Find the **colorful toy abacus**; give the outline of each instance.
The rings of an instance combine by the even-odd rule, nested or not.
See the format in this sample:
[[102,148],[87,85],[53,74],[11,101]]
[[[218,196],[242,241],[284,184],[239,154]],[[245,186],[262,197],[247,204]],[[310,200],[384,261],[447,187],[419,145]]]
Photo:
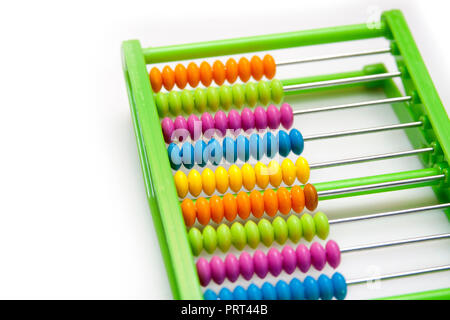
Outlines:
[[[219,41],[142,49],[138,41],[126,41],[123,45],[123,65],[148,198],[174,297],[178,299],[345,299],[349,286],[376,279],[387,279],[450,270],[450,264],[408,270],[379,276],[346,279],[340,274],[301,277],[312,269],[323,271],[326,265],[337,269],[345,253],[429,241],[449,241],[450,232],[342,248],[333,240],[328,239],[331,225],[442,209],[450,216],[450,192],[448,172],[450,145],[450,122],[400,11],[393,10],[383,13],[379,28],[369,28],[364,24]],[[407,134],[414,148],[410,150],[316,163],[310,163],[301,155],[308,141],[408,128]],[[427,186],[432,186],[439,204],[330,220],[322,211],[316,212],[320,201],[331,199]],[[370,106],[391,103],[401,123],[305,136],[293,123],[297,115]],[[278,62],[269,54],[255,55],[250,60],[243,58],[200,62],[178,63],[174,69],[168,64],[160,70],[152,65],[148,71],[146,64],[150,64],[280,49],[377,37],[384,37],[390,41],[390,47],[342,54]],[[277,68],[294,64],[370,55],[389,54],[395,57],[398,71],[390,72],[381,64],[367,66],[362,71],[284,80],[274,79]],[[424,169],[313,184],[309,182],[311,170],[419,154]],[[298,109],[283,101],[287,96],[329,89],[335,90],[362,85],[384,89],[387,98],[352,103],[305,109]],[[405,295],[399,298],[450,298],[450,287],[432,291]],[[255,278],[278,277],[283,274],[292,275],[289,283],[282,279],[274,283],[268,281],[261,285],[254,283]],[[393,77],[401,78],[406,95],[401,95]],[[233,286],[214,289],[226,281]],[[294,161],[286,157],[291,154],[298,156]],[[317,241],[308,246],[303,241],[310,242],[316,237]],[[228,253],[223,259],[219,253]],[[176,86],[183,91],[171,90]]]

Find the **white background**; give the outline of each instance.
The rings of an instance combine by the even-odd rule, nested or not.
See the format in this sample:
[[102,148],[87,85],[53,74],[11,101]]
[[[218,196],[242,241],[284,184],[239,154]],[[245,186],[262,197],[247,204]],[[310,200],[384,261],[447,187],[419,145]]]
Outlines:
[[[78,299],[117,298],[170,298],[171,295],[147,203],[121,68],[120,44],[125,39],[140,39],[143,46],[155,46],[366,22],[374,11],[395,8],[402,9],[444,104],[449,111],[450,92],[447,88],[450,78],[448,53],[449,7],[446,1],[279,1],[129,1],[120,3],[112,1],[80,1],[69,3],[58,1],[31,1],[3,2],[0,8],[1,51],[0,136],[1,141],[0,192],[0,298]],[[435,287],[450,286],[449,273],[443,273],[433,278]],[[448,225],[441,215],[434,220],[433,231],[448,232]],[[405,285],[401,283],[393,288],[387,288],[387,293],[401,293]],[[321,121],[316,121],[316,132],[329,131],[329,126],[320,127]],[[366,297],[362,288],[352,297]],[[359,239],[358,243],[371,242]],[[413,285],[408,290],[419,289]],[[349,237],[347,244],[354,244]]]

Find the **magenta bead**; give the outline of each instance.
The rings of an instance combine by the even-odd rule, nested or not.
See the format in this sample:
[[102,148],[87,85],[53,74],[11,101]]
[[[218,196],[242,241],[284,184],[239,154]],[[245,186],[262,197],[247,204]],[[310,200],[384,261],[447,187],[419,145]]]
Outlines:
[[244,278],[244,279],[249,280],[251,279],[254,273],[253,259],[252,258],[250,254],[246,252],[244,252],[240,255],[239,259],[239,263],[240,273]]
[[283,264],[283,268],[286,273],[291,274],[295,271],[297,264],[297,260],[295,251],[292,247],[287,245],[283,249],[281,253],[282,257]]
[[338,245],[335,241],[331,240],[329,240],[326,245],[326,257],[329,264],[332,268],[337,268],[339,265],[341,260],[341,256],[340,249]]
[[291,107],[288,103],[284,103],[280,108],[280,119],[282,126],[286,129],[290,129],[293,124],[293,111]]
[[255,108],[254,113],[255,122],[255,126],[257,130],[265,130],[267,127],[267,116],[266,112],[263,107],[259,106]]
[[201,117],[202,127],[202,131],[205,136],[205,137],[210,138],[214,135],[214,120],[210,113],[204,112]]
[[228,122],[226,114],[222,111],[221,110],[217,112],[214,117],[215,127],[220,136],[222,136],[222,137],[226,135],[226,131],[228,126]]
[[172,141],[172,136],[174,129],[174,124],[172,120],[170,118],[166,117],[162,120],[161,125],[163,134],[165,142],[167,143],[171,143]]
[[282,269],[282,264],[283,260],[281,254],[277,249],[273,248],[272,248],[268,251],[267,255],[268,265],[269,270],[272,275],[277,276],[281,273]]
[[255,128],[255,118],[251,109],[247,108],[244,108],[241,113],[241,121],[242,129],[245,131],[251,130]]
[[192,140],[196,140],[200,138],[201,134],[202,126],[202,124],[198,117],[195,115],[193,114],[188,117],[187,124],[188,130],[190,134]]
[[232,254],[228,254],[225,259],[225,263],[226,275],[228,279],[232,282],[236,281],[239,276],[240,272],[239,263],[238,259]]
[[263,278],[267,275],[268,271],[268,260],[266,255],[261,251],[257,249],[254,253],[253,258],[254,270],[257,275],[261,278]]
[[226,276],[225,264],[224,263],[219,257],[215,256],[210,260],[209,266],[210,265],[212,279],[218,284],[224,283],[223,282]]
[[304,273],[306,273],[309,269],[311,265],[311,257],[309,249],[305,246],[305,245],[301,244],[296,248],[297,264],[298,268]]
[[319,271],[323,269],[326,263],[326,252],[322,245],[318,242],[314,242],[311,246],[310,248],[311,262],[315,269]]
[[187,138],[188,134],[188,127],[186,119],[182,116],[177,116],[174,122],[175,131],[175,135],[178,139],[181,142],[185,140]]
[[201,285],[206,287],[209,283],[211,279],[211,270],[208,261],[204,258],[199,258],[196,263],[197,271]]
[[277,108],[277,107],[273,105],[269,105],[267,109],[267,121],[269,128],[273,130],[278,128],[280,124],[280,112]]
[[241,117],[238,111],[234,110],[229,111],[228,116],[228,129],[234,130],[236,134],[236,132],[241,129]]

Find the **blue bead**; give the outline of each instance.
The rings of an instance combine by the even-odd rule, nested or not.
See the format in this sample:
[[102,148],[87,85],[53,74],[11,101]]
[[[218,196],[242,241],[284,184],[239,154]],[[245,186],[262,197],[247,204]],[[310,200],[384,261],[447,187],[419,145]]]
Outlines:
[[255,133],[250,136],[249,146],[250,144],[250,153],[253,159],[259,160],[264,156],[264,152],[262,144],[262,140],[260,136],[257,134]]
[[199,166],[204,167],[208,161],[206,149],[206,144],[203,140],[199,140],[195,143],[194,150],[194,160]]
[[207,289],[204,293],[204,299],[207,300],[217,300],[217,294],[213,291],[209,289]]
[[302,134],[296,129],[292,129],[289,134],[291,146],[291,148],[294,154],[299,155],[303,152],[304,146],[304,142]]
[[222,288],[219,293],[219,299],[222,300],[233,300],[233,293],[227,288]]
[[241,135],[237,137],[236,142],[237,152],[237,156],[241,161],[246,162],[249,160],[250,154],[249,139]]
[[261,291],[255,284],[252,284],[248,287],[247,292],[247,296],[249,300],[262,300],[262,295]]
[[172,169],[177,170],[180,168],[181,164],[181,151],[179,147],[174,143],[172,143],[168,146],[168,150],[167,148],[170,164],[172,168]]
[[181,152],[181,157],[183,165],[188,169],[189,169],[193,167],[195,163],[194,160],[194,148],[192,144],[188,142],[186,142],[182,145]]
[[279,280],[276,285],[277,296],[279,300],[291,300],[290,288],[286,282],[282,280]]
[[264,300],[277,300],[277,295],[276,290],[274,286],[268,282],[265,282],[261,288],[262,295]]
[[286,131],[280,130],[277,135],[278,147],[279,145],[279,151],[280,155],[284,157],[288,156],[291,150],[291,145],[290,138]]
[[290,283],[289,285],[291,293],[292,300],[303,300],[305,299],[304,292],[304,287],[302,283],[299,279],[295,278],[293,278]]
[[304,280],[303,285],[304,283],[305,293],[305,298],[308,300],[318,300],[320,296],[320,294],[319,287],[316,280],[310,276],[307,276]]
[[334,297],[335,295],[336,299],[341,300],[345,299],[347,292],[347,286],[346,281],[342,274],[338,272],[337,272],[333,274],[332,278],[334,293]]
[[320,290],[320,296],[322,300],[330,300],[332,299],[334,295],[333,288],[333,284],[330,278],[323,274],[318,278],[319,292]]
[[238,285],[233,291],[233,295],[235,300],[247,300],[247,293],[245,289],[241,286]]
[[217,165],[219,164],[222,158],[222,147],[219,142],[215,139],[213,138],[208,142],[207,149],[208,159],[212,164]]
[[266,132],[264,135],[263,139],[263,143],[264,153],[267,157],[272,158],[277,154],[278,150],[278,145],[276,137],[270,132]]
[[223,141],[223,156],[227,162],[231,163],[235,163],[237,158],[237,145],[235,141],[230,137],[225,137]]

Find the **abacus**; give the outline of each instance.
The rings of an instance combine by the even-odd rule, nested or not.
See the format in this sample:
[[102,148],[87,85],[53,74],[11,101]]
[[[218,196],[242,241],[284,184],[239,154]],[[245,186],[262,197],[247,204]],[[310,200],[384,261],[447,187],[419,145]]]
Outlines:
[[[393,10],[384,12],[377,28],[362,24],[171,46],[143,48],[137,40],[123,42],[123,67],[147,195],[173,295],[177,299],[344,299],[352,286],[374,280],[386,280],[408,276],[414,282],[414,276],[436,272],[443,275],[443,285],[448,285],[450,264],[429,266],[371,276],[347,277],[344,271],[323,273],[315,277],[308,272],[339,268],[341,261],[349,253],[435,241],[449,241],[449,232],[340,247],[338,239],[328,239],[330,231],[335,225],[392,218],[440,209],[450,217],[450,195],[448,165],[450,146],[450,122],[401,12]],[[392,131],[405,131],[413,149],[409,150],[339,159],[309,163],[303,153],[311,141]],[[319,203],[329,200],[430,187],[437,198],[437,203],[368,214],[336,218],[317,210]],[[295,117],[331,111],[336,113],[376,105],[391,105],[400,123],[307,135],[294,121]],[[289,79],[276,79],[277,69],[298,64],[351,58],[387,54],[394,58],[397,70],[391,72],[381,63],[367,65],[361,70]],[[365,163],[408,156],[419,156],[422,169],[314,183],[311,172],[317,169]],[[277,61],[277,50],[346,42],[374,38],[386,38],[390,47],[283,61]],[[347,93],[352,88],[383,91],[384,98],[317,107],[297,108],[290,98],[301,99],[309,94]],[[450,299],[449,287],[429,291],[415,292],[387,298],[415,299]],[[228,55],[240,55],[273,50],[251,57],[221,58]],[[212,63],[204,61],[198,65],[191,60],[218,57]],[[154,64],[184,61],[158,68]],[[258,279],[275,278],[260,284]]]

